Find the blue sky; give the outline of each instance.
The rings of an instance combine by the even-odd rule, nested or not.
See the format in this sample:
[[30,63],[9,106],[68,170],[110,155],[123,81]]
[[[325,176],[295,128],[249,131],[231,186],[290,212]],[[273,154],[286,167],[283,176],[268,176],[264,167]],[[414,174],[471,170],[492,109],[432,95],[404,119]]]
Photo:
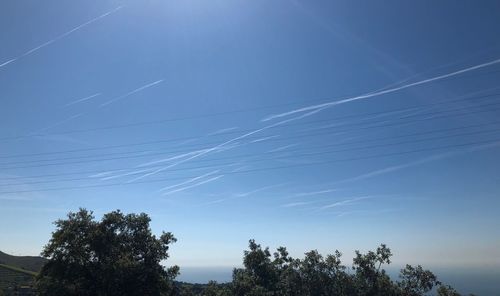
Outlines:
[[494,1],[413,1],[186,1],[51,1],[3,1],[0,11],[0,227],[0,250],[16,254],[38,254],[53,230],[53,221],[82,206],[95,211],[96,216],[115,209],[151,214],[154,232],[172,231],[180,241],[172,248],[172,262],[184,266],[233,266],[241,263],[242,251],[251,237],[272,248],[285,244],[296,257],[313,248],[325,253],[341,249],[349,262],[353,249],[371,250],[384,241],[394,250],[396,263],[418,263],[430,266],[498,266],[500,262],[499,202],[500,112],[500,40],[500,6]]

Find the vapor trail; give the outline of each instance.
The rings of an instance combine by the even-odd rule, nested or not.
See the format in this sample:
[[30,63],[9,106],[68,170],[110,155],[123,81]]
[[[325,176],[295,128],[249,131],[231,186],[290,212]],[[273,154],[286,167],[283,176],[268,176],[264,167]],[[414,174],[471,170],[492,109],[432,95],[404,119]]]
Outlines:
[[116,8],[103,14],[84,23],[58,36],[38,46],[33,48],[22,54],[5,62],[1,64],[0,63],[0,68],[5,66],[17,60],[27,56],[63,38],[75,32],[111,14],[114,13],[123,7],[124,6],[120,6]]
[[370,172],[354,177],[346,179],[336,182],[336,184],[357,181],[366,179],[389,173],[403,169],[438,160],[451,157],[462,154],[472,152],[478,151],[486,149],[493,148],[500,146],[500,141],[489,144],[474,146],[468,149],[460,151],[455,151],[438,154],[427,157],[410,162],[398,165],[388,167]]
[[282,151],[295,146],[300,145],[297,143],[293,144],[292,144],[278,147],[271,150],[267,151],[267,153],[272,153]]
[[335,207],[352,204],[353,202],[361,200],[373,198],[373,196],[364,196],[362,197],[354,198],[341,201],[326,205],[320,208],[322,210]]
[[[80,113],[71,116],[65,119],[55,123],[49,126],[43,128],[37,131],[36,133],[40,133],[48,130],[61,125],[77,118],[78,118],[85,114],[84,113]],[[41,136],[45,136],[43,135],[38,135]],[[35,135],[37,134],[33,134],[31,135]]]
[[172,167],[181,164],[188,161],[199,157],[209,153],[213,151],[219,150],[232,143],[250,136],[264,131],[271,128],[285,124],[289,122],[301,119],[312,115],[324,109],[320,108],[293,118],[286,119],[270,125],[265,126],[259,129],[257,129],[226,141],[222,143],[211,148],[205,150],[188,158],[182,160],[175,163],[169,166]]
[[158,190],[158,192],[160,192],[177,187],[191,183],[200,179],[202,179],[211,175],[218,173],[221,170],[216,170],[211,172],[195,177],[183,182],[176,184],[164,187]]
[[280,135],[274,135],[270,136],[257,139],[251,141],[250,143],[256,143],[264,141],[275,138],[280,137]]
[[295,207],[299,206],[306,205],[313,203],[313,201],[309,201],[305,202],[297,202],[289,203],[281,205],[281,207]]
[[[131,180],[127,181],[127,183],[131,183],[149,176],[154,175],[172,167],[176,166],[178,164],[183,162],[184,161],[179,161],[179,162],[168,165],[157,169],[148,173],[135,178]],[[170,160],[174,159],[183,158],[183,157],[198,153],[198,152],[202,152],[212,149],[210,148],[208,149],[198,150],[191,152],[190,152],[169,158]],[[225,149],[221,147],[216,150],[222,151],[233,148],[238,146],[233,146],[235,147],[229,147]]]
[[148,169],[138,170],[126,173],[115,175],[105,177],[101,178],[101,181],[109,180],[123,177],[133,175],[142,173],[147,172],[153,170],[150,168]]
[[224,176],[225,175],[220,175],[203,181],[201,182],[196,183],[189,186],[184,187],[180,188],[164,193],[162,194],[164,195],[168,195],[179,192],[189,189],[205,184],[216,180]]
[[292,195],[295,197],[299,197],[310,196],[324,194],[334,192],[339,190],[337,189],[327,189],[323,190],[310,192],[305,192],[299,193]]
[[230,128],[226,128],[218,130],[214,132],[212,132],[206,135],[208,136],[212,136],[228,132],[234,130],[238,129],[238,127],[228,127]]
[[198,150],[185,153],[162,159],[158,160],[152,161],[138,165],[137,167],[141,167],[153,165],[174,160],[198,153],[201,151],[207,150],[205,149],[200,149],[202,150]]
[[500,58],[492,61],[473,66],[459,70],[446,74],[441,75],[433,77],[415,82],[379,91],[372,92],[353,97],[331,102],[309,106],[278,114],[271,115],[262,119],[261,121],[267,121],[288,116],[291,115],[302,112],[327,108],[338,105],[358,100],[370,98],[379,96],[400,91],[409,88],[421,85],[440,80],[472,71],[494,65],[500,63]]
[[165,80],[161,79],[154,82],[147,84],[129,92],[125,94],[110,100],[102,104],[101,103],[101,107],[104,107],[117,101],[125,98],[131,95],[151,87],[164,81]]
[[93,98],[101,95],[101,93],[97,93],[86,97],[75,100],[66,104],[65,107],[66,107],[82,102],[89,100]]
[[235,194],[235,197],[244,197],[260,192],[270,189],[278,187],[280,187],[287,184],[288,183],[282,183],[280,184],[270,185],[259,188],[253,190],[248,192],[240,193]]

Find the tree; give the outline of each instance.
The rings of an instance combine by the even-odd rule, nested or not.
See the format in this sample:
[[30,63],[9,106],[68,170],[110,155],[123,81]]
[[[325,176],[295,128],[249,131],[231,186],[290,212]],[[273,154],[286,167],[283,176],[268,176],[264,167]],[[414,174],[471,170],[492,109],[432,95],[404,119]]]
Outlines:
[[228,286],[219,284],[215,281],[209,281],[202,294],[200,295],[207,296],[230,296],[232,295],[230,290]]
[[381,244],[381,246],[377,248],[376,252],[370,251],[366,254],[362,254],[358,251],[355,251],[356,256],[353,260],[353,268],[356,272],[355,276],[356,286],[359,295],[373,296],[380,295],[397,295],[396,285],[392,281],[386,273],[384,269],[381,268],[383,264],[391,264],[390,258],[392,255],[391,251],[385,244]]
[[410,265],[406,265],[405,269],[402,269],[399,276],[402,280],[397,284],[401,288],[403,296],[419,296],[423,295],[432,290],[436,286],[440,284],[435,275],[429,270],[424,270],[419,264],[416,268]]
[[441,285],[437,290],[437,295],[440,296],[461,296],[455,289],[447,285]]
[[81,208],[78,212],[68,214],[67,218],[55,221],[56,228],[49,242],[43,249],[42,256],[49,259],[37,277],[36,286],[41,295],[171,295],[173,291],[173,280],[180,269],[176,266],[166,269],[159,263],[169,257],[168,251],[170,245],[176,241],[175,237],[169,232],[164,232],[158,237],[152,234],[149,224],[151,219],[145,214],[131,214],[125,215],[118,210],[104,215],[101,221],[95,221],[93,213]]
[[249,250],[244,252],[244,261],[243,259],[244,269],[235,269],[233,272],[233,286],[235,295],[272,295],[272,291],[274,290],[276,283],[276,272],[271,260],[271,254],[268,248],[263,249],[259,244],[256,244],[254,240],[249,240]]

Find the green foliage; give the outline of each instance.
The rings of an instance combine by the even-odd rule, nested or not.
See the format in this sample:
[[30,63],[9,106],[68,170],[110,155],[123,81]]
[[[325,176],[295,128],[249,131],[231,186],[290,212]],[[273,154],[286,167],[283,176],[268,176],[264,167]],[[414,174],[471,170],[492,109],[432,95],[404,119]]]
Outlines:
[[453,288],[447,285],[442,285],[438,288],[437,292],[437,295],[440,296],[460,296],[460,294]]
[[125,215],[118,210],[104,215],[101,221],[95,221],[93,213],[81,208],[77,213],[69,213],[67,219],[55,221],[56,228],[49,243],[45,246],[42,255],[50,260],[43,267],[37,279],[37,289],[41,295],[171,295],[174,291],[172,281],[178,273],[178,266],[166,269],[159,263],[168,258],[169,245],[176,241],[171,232],[164,233],[158,238],[152,234],[149,226],[150,218],[145,214],[131,214]]
[[[268,247],[264,248],[253,240],[249,240],[249,249],[244,251],[243,268],[234,269],[232,283],[220,284],[212,281],[205,285],[177,282],[173,281],[179,271],[177,265],[166,270],[160,263],[168,258],[169,246],[176,241],[172,233],[163,233],[159,238],[153,235],[149,226],[150,218],[145,214],[133,214],[125,215],[118,210],[104,215],[101,221],[95,221],[92,212],[81,209],[76,213],[69,213],[67,219],[55,221],[56,229],[42,253],[48,260],[37,277],[36,285],[40,295],[97,295],[168,295],[189,296],[193,295],[214,296],[365,296],[424,296],[435,290],[438,296],[461,296],[458,292],[449,286],[442,285],[433,273],[419,266],[415,267],[408,265],[400,271],[399,281],[392,281],[383,268],[391,263],[392,251],[383,243],[374,251],[363,253],[356,251],[351,268],[344,266],[341,260],[342,254],[338,251],[325,256],[314,250],[306,252],[303,259],[291,257],[285,247],[280,247],[272,254]],[[18,268],[3,269],[30,277],[34,274]]]
[[374,251],[370,251],[364,254],[358,251],[353,261],[352,272],[340,262],[342,254],[338,251],[324,257],[315,250],[306,253],[303,259],[291,258],[284,247],[279,247],[272,257],[268,248],[263,248],[253,240],[249,240],[249,250],[245,251],[243,260],[244,268],[233,270],[233,282],[227,287],[224,294],[213,285],[206,289],[211,293],[202,295],[255,295],[263,296],[268,295],[279,296],[283,295],[324,296],[330,295],[347,296],[380,296],[384,295],[405,296],[420,296],[427,295],[434,287],[439,287],[439,296],[460,296],[456,291],[447,286],[442,286],[433,273],[419,266],[415,267],[408,265],[400,273],[401,282],[393,282],[382,267],[391,263],[392,252],[384,243]]
[[404,296],[415,296],[422,295],[432,290],[436,286],[440,284],[436,277],[431,271],[425,270],[419,265],[415,268],[410,265],[406,265],[405,269],[402,269],[400,273],[400,277],[402,280],[398,284],[402,291]]
[[214,281],[210,281],[206,286],[202,294],[200,295],[207,296],[229,296],[234,295],[231,293],[231,289],[227,286],[229,285],[219,285]]
[[16,267],[0,264],[0,295],[4,294],[7,295],[13,294],[11,292],[15,290],[21,286],[31,286],[34,281],[34,273]]
[[25,274],[32,277],[36,276],[38,274],[35,272],[29,271],[18,267],[6,265],[4,264],[0,264],[0,267],[14,271],[20,273]]

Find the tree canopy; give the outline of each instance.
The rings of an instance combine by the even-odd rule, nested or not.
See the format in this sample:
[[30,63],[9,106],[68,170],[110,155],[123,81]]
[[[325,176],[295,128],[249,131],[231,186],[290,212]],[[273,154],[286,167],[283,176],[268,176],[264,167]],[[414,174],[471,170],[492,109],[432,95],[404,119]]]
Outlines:
[[243,268],[234,269],[232,283],[219,287],[212,282],[203,295],[215,295],[219,296],[232,295],[245,296],[249,295],[258,296],[282,296],[286,295],[295,296],[327,296],[331,295],[340,296],[423,296],[433,291],[439,296],[461,296],[458,292],[449,286],[442,285],[431,271],[423,269],[420,265],[415,267],[407,264],[400,272],[400,281],[393,281],[387,274],[383,267],[391,263],[392,252],[386,245],[382,244],[374,251],[363,253],[356,251],[352,266],[348,267],[342,264],[341,260],[342,254],[338,251],[324,257],[316,249],[306,253],[303,259],[292,258],[284,247],[279,247],[272,255],[269,248],[263,248],[253,240],[249,240],[249,250],[244,251],[243,262]]
[[392,280],[383,268],[391,263],[392,251],[382,243],[375,251],[361,252],[356,250],[351,267],[342,264],[342,254],[338,251],[325,256],[314,250],[305,253],[304,258],[292,258],[285,247],[280,247],[273,253],[251,239],[243,255],[243,267],[233,269],[232,282],[221,284],[212,281],[205,285],[195,285],[173,281],[179,273],[179,267],[175,266],[166,269],[160,263],[169,258],[169,246],[177,241],[171,232],[164,232],[158,237],[153,235],[149,225],[151,219],[145,214],[124,214],[119,211],[114,211],[104,215],[100,221],[96,221],[93,213],[81,208],[77,213],[69,213],[66,219],[55,221],[56,228],[49,242],[44,248],[42,254],[48,260],[37,277],[36,286],[40,295],[147,295],[264,296],[421,296],[434,292],[439,296],[461,296],[453,287],[442,284],[433,273],[418,266],[407,265],[400,272],[399,281]]
[[124,214],[119,211],[114,211],[104,215],[100,221],[95,221],[93,213],[81,208],[78,212],[68,214],[67,219],[62,219],[55,222],[56,228],[49,242],[43,249],[42,256],[50,259],[43,267],[37,278],[37,290],[42,295],[173,295],[173,280],[180,269],[176,266],[166,269],[159,263],[169,257],[168,251],[170,245],[176,241],[175,237],[169,232],[164,232],[158,237],[152,234],[149,224],[151,219],[145,214]]

